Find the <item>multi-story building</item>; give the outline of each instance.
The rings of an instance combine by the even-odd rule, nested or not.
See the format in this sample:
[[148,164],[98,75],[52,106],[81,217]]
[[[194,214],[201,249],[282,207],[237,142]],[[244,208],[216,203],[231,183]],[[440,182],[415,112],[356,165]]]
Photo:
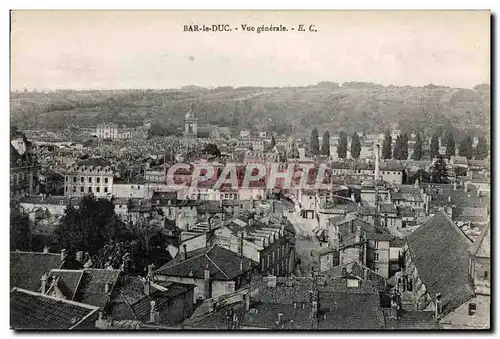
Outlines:
[[14,198],[24,195],[37,194],[37,179],[40,168],[39,164],[34,154],[32,146],[23,133],[16,133],[11,135],[10,154],[10,195]]
[[259,272],[266,274],[270,274],[280,276],[288,276],[293,272],[295,264],[295,234],[292,226],[285,218],[279,219],[271,214],[265,217],[259,219],[256,215],[251,214],[247,216],[240,216],[231,220],[215,231],[214,235],[213,242],[240,255],[248,258],[255,262],[259,263]]
[[65,185],[64,194],[67,196],[82,196],[90,193],[98,197],[110,196],[112,194],[113,182],[113,170],[110,162],[100,158],[89,158],[89,159],[77,161],[75,164],[68,168],[67,172],[65,174]]
[[98,124],[96,129],[96,133],[99,138],[108,139],[114,139],[118,138],[118,125],[114,123],[100,123],[102,124]]

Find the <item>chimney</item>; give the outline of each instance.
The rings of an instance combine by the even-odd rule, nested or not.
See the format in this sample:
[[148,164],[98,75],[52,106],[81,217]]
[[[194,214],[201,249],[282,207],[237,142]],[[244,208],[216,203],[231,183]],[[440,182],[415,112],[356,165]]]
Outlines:
[[83,263],[83,251],[80,251],[76,252],[75,258],[76,260],[77,261],[81,263]]
[[106,282],[105,285],[105,292],[106,294],[110,293],[110,283]]
[[41,293],[44,294],[45,294],[47,289],[47,284],[48,276],[45,272],[41,278]]
[[49,246],[44,246],[43,252],[44,254],[48,254],[50,249]]
[[245,309],[247,311],[251,310],[250,309],[250,297],[249,293],[247,293],[244,295]]
[[465,182],[464,185],[464,191],[467,192],[468,192],[468,182]]
[[204,271],[204,295],[205,299],[209,299],[211,296],[211,290],[210,271],[208,265],[208,263]]
[[187,245],[185,244],[183,244],[183,249],[182,253],[183,257],[183,260],[187,260],[188,257],[187,252]]
[[156,303],[154,300],[150,302],[150,322],[152,323],[156,323],[158,322],[157,315],[156,307]]
[[436,299],[435,318],[438,319],[442,311],[442,306],[441,295],[442,297],[441,293],[437,293],[439,294],[436,294]]
[[149,276],[147,276],[144,285],[144,293],[147,297],[148,296],[150,295],[151,285]]
[[317,317],[318,306],[316,301],[313,301],[312,304],[311,317],[312,319],[316,319]]
[[377,144],[375,150],[375,180],[379,180],[380,176],[380,163],[379,165],[380,159],[380,154],[379,156],[380,150],[380,146],[381,145]]
[[240,271],[243,272],[243,260],[240,260]]
[[244,232],[240,232],[239,235],[238,253],[241,256],[243,256],[243,248]]
[[282,323],[283,317],[283,314],[282,313],[278,313],[278,317],[277,324],[279,327]]
[[452,201],[452,200],[451,196],[448,196],[448,202],[451,203]]
[[62,249],[61,252],[61,261],[64,261],[66,258],[66,249]]
[[457,189],[457,183],[458,182],[454,181],[454,191],[458,190]]
[[297,307],[297,303],[295,301],[293,304],[294,309],[298,308]]

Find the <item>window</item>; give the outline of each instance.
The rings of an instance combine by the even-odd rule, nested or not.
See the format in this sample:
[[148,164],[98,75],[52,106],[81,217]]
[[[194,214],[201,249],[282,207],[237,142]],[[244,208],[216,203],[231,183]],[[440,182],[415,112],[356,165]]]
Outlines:
[[83,193],[84,191],[84,187],[80,187],[80,192]]
[[108,178],[104,178],[104,181],[107,185],[108,181]]
[[469,316],[473,316],[476,315],[476,304],[474,303],[469,303]]
[[378,262],[379,260],[379,254],[375,252],[374,255],[374,262]]
[[89,177],[88,180],[89,183],[92,183],[92,177]]
[[92,187],[88,187],[88,192],[91,193],[92,191]]
[[104,192],[107,193],[108,192],[108,188],[106,187],[104,187]]
[[73,186],[73,190],[72,190],[74,194],[76,191],[76,186]]
[[374,248],[377,249],[379,248],[379,242],[378,241],[374,241]]
[[355,279],[347,279],[347,287],[359,287],[359,280]]
[[99,177],[96,179],[97,183],[100,183],[100,177]]
[[100,187],[97,187],[96,190],[97,193],[101,192],[100,191]]
[[486,280],[488,279],[488,271],[485,271],[483,275],[483,279]]
[[81,180],[80,180],[82,184],[84,181],[84,177],[81,177]]
[[374,268],[375,273],[379,273],[380,269],[378,268]]
[[65,189],[66,192],[68,192],[68,186],[66,186]]

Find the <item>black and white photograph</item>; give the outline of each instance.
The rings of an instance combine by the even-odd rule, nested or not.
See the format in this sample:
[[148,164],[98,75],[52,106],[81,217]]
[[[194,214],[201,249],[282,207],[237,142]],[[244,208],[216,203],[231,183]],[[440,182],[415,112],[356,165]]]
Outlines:
[[10,255],[9,260],[10,329],[14,331],[321,331],[484,331],[492,328],[491,197],[492,136],[491,71],[492,12],[483,10],[12,10],[10,14]]

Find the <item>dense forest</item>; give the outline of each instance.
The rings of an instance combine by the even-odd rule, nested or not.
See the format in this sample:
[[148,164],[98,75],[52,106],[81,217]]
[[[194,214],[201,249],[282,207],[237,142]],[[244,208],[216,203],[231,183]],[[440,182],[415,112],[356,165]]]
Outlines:
[[280,134],[308,134],[313,127],[323,131],[327,129],[335,134],[342,129],[349,135],[355,131],[381,133],[389,127],[398,127],[402,132],[409,133],[417,129],[424,135],[431,135],[439,131],[453,129],[456,134],[489,134],[490,122],[490,86],[486,84],[478,85],[471,89],[463,89],[432,85],[413,87],[384,86],[371,83],[353,82],[340,85],[332,82],[321,82],[314,86],[273,88],[257,87],[220,87],[211,89],[195,86],[188,86],[181,89],[157,90],[92,90],[84,91],[62,90],[49,92],[25,91],[11,93],[11,123],[23,129],[38,128],[56,129],[69,127],[68,122],[77,127],[93,127],[100,122],[114,122],[132,127],[142,124],[145,119],[151,119],[156,128],[169,132],[182,128],[184,115],[188,109],[193,108],[201,124],[217,124],[231,127],[234,133],[242,129],[275,131]]

